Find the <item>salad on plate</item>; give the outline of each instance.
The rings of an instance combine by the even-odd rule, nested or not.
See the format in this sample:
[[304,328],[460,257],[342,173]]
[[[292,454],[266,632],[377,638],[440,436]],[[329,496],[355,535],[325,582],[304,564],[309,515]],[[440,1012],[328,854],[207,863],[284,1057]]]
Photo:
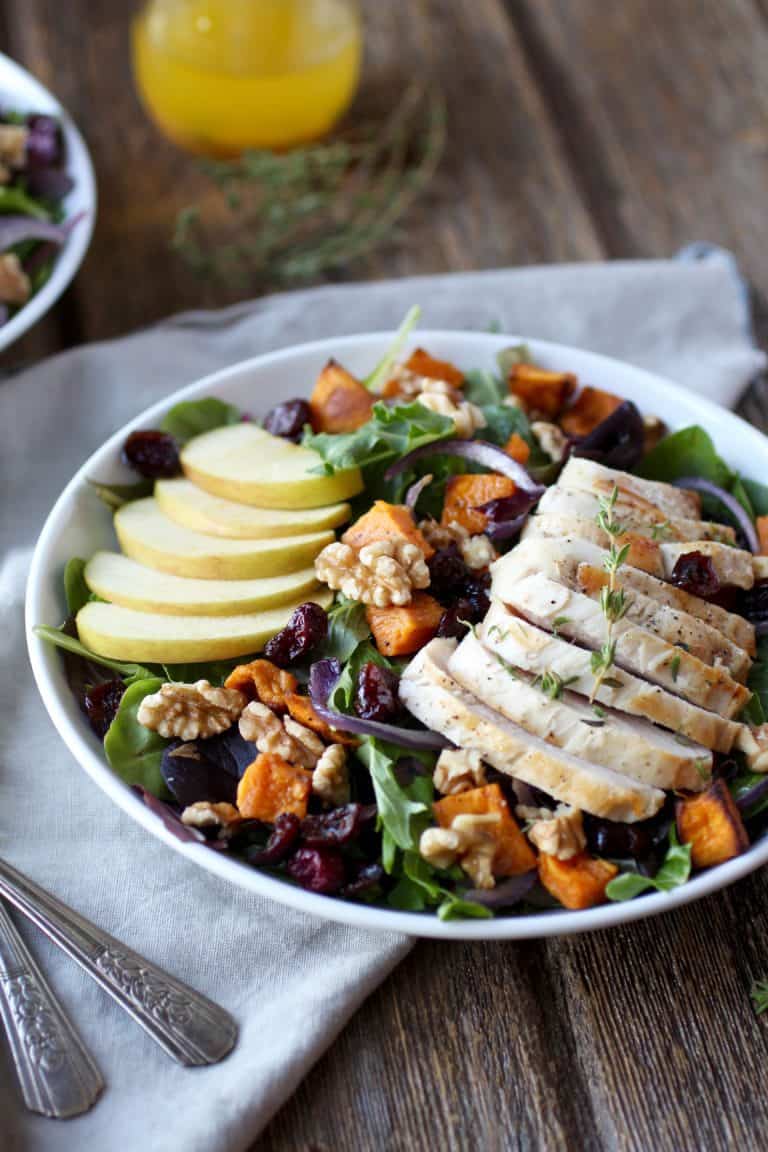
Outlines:
[[768,489],[742,478],[719,457],[707,433],[697,425],[672,432],[630,401],[535,363],[524,345],[504,350],[495,374],[436,359],[426,349],[403,350],[416,314],[410,314],[384,360],[361,380],[330,360],[305,398],[279,404],[259,423],[216,397],[178,403],[158,428],[133,431],[122,455],[137,477],[133,484],[91,483],[113,510],[117,547],[70,560],[64,575],[69,619],[38,632],[62,651],[69,682],[113,769],[176,834],[325,896],[452,918],[583,909],[671,888],[746,851],[768,821]]
[[60,250],[80,217],[66,219],[63,203],[73,186],[67,167],[63,134],[59,119],[51,114],[22,113],[6,109],[0,116],[0,325],[4,324],[38,292],[48,279]]

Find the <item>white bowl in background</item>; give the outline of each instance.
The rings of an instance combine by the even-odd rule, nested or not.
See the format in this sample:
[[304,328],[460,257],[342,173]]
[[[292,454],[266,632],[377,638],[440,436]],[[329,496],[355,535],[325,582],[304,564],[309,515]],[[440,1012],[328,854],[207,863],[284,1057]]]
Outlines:
[[[86,483],[87,477],[116,481],[126,478],[119,451],[127,433],[136,428],[156,426],[168,408],[179,401],[213,394],[258,416],[282,400],[309,393],[322,366],[333,356],[359,377],[368,374],[390,345],[392,334],[378,333],[315,342],[258,357],[226,369],[181,390],[136,417],[95,452],[64,489],[48,517],[35,550],[27,589],[26,618],[29,651],[37,684],[49,714],[67,746],[96,784],[135,820],[190,861],[242,887],[306,912],[363,928],[447,939],[518,939],[576,933],[620,924],[674,909],[731,884],[768,861],[768,837],[756,842],[745,854],[701,874],[669,893],[652,893],[629,902],[606,905],[583,911],[556,911],[483,920],[440,922],[434,914],[418,914],[347,902],[305,891],[198,844],[181,843],[108,766],[99,740],[91,730],[68,687],[59,653],[34,635],[35,625],[57,625],[65,616],[62,571],[70,556],[88,556],[98,549],[116,547],[110,513]],[[525,337],[467,332],[422,331],[408,343],[427,347],[434,356],[457,363],[461,368],[494,370],[496,353],[510,343],[525,342],[545,369],[574,371],[581,381],[634,400],[643,412],[660,416],[672,430],[696,423],[705,426],[725,460],[755,480],[768,476],[768,439],[732,413],[660,377],[603,356]]]
[[4,54],[0,53],[0,107],[25,112],[37,112],[57,116],[61,122],[65,145],[66,169],[75,185],[62,204],[66,220],[82,212],[83,217],[74,228],[60,252],[47,282],[9,321],[0,327],[0,351],[4,350],[31,328],[40,318],[48,312],[75,276],[89,246],[96,217],[97,197],[93,167],[85,142],[71,117],[50,92],[28,72]]

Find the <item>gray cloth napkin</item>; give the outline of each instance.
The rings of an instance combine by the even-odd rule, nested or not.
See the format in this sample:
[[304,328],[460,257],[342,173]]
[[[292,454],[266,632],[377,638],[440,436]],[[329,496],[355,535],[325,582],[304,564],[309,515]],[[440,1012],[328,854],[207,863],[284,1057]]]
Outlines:
[[78,464],[124,421],[180,386],[240,359],[309,339],[396,327],[410,304],[422,304],[424,327],[496,329],[585,346],[656,370],[729,405],[764,363],[751,341],[743,287],[728,254],[713,254],[698,262],[669,261],[547,267],[325,288],[270,297],[218,313],[187,314],[121,340],[70,351],[0,383],[0,854],[112,933],[223,1004],[240,1021],[241,1042],[227,1061],[212,1069],[185,1071],[168,1060],[76,967],[25,926],[24,933],[76,1021],[107,1079],[107,1093],[88,1116],[61,1124],[23,1114],[9,1072],[0,1068],[0,1144],[5,1151],[210,1152],[245,1150],[364,999],[404,956],[411,942],[403,936],[370,934],[305,916],[232,888],[179,857],[122,814],[87,778],[59,740],[43,708],[28,668],[22,622],[24,582],[30,554],[47,511]]

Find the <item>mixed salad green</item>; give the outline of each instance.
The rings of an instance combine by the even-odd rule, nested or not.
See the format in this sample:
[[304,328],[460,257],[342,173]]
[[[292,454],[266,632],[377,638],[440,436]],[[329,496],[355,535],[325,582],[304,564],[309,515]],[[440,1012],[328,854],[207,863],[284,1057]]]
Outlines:
[[62,129],[58,118],[47,114],[23,113],[6,109],[0,116],[0,325],[8,321],[47,282],[61,248],[80,217],[65,218],[64,201],[74,185],[68,172]]

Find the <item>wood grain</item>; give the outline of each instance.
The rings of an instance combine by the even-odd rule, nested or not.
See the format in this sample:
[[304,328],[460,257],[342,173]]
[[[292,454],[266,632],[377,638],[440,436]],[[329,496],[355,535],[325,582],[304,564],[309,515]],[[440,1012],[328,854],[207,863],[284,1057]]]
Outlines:
[[[768,1105],[760,1088],[768,1063],[766,1023],[753,1016],[748,994],[752,979],[768,974],[767,882],[756,876],[686,911],[596,935],[516,945],[422,943],[362,1009],[255,1145],[262,1152],[471,1150],[681,1152],[768,1145]],[[383,249],[347,274],[367,277],[609,256],[664,256],[696,238],[731,246],[756,287],[758,331],[768,337],[768,267],[763,250],[768,160],[768,16],[764,0],[505,0],[364,0],[368,43],[364,84],[352,119],[389,107],[404,83],[417,72],[432,68],[447,97],[450,145],[432,192],[407,223],[406,242]],[[93,151],[102,200],[94,244],[82,272],[61,307],[8,355],[23,360],[84,339],[103,339],[190,306],[225,306],[238,292],[195,280],[167,249],[176,209],[210,194],[193,161],[166,144],[145,117],[133,92],[127,47],[131,0],[6,0],[0,18],[2,45],[57,91],[79,121]],[[764,391],[756,391],[746,410],[756,422],[765,417]]]

